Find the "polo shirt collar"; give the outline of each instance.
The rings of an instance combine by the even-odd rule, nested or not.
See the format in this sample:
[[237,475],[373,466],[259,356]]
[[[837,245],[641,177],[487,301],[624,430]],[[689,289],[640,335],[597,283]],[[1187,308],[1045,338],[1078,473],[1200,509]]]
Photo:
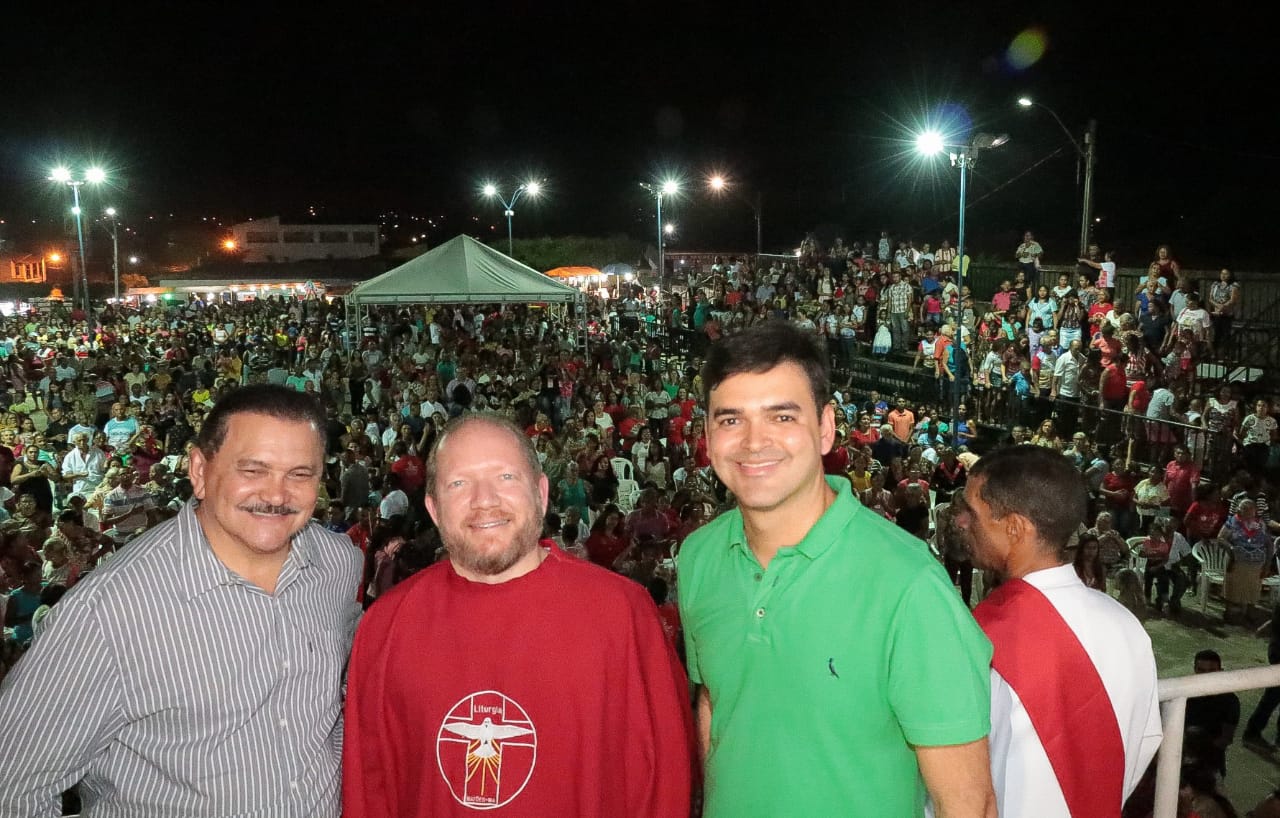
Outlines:
[[[842,535],[843,531],[860,509],[862,505],[853,499],[850,481],[846,478],[826,475],[825,480],[836,496],[831,504],[798,544],[793,547],[794,551],[814,561],[828,550]],[[729,539],[731,548],[735,547],[750,553],[741,513],[735,515]]]

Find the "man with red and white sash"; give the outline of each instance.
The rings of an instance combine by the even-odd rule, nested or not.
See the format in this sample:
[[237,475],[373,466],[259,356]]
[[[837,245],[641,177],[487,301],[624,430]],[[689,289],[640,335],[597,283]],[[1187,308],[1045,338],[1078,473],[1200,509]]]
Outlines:
[[995,451],[976,462],[963,493],[956,496],[959,525],[966,531],[975,565],[995,572],[1002,582],[973,613],[993,645],[990,753],[1000,816],[1012,818],[1119,818],[1123,804],[1158,749],[1162,736],[1151,641],[1139,622],[1112,597],[1084,586],[1070,563],[1064,563],[1063,550],[1086,514],[1085,483],[1066,457],[1043,447],[1024,445]]

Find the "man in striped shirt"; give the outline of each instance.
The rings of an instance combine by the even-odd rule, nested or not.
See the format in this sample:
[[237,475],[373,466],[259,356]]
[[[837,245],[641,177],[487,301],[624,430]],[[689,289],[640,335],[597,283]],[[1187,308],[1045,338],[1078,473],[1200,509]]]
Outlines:
[[279,387],[262,385],[242,388],[223,398],[209,415],[191,455],[190,476],[197,500],[85,577],[50,613],[39,637],[0,690],[0,816],[57,816],[60,793],[78,784],[86,816],[338,816],[339,808],[342,684],[358,611],[354,602],[361,559],[349,540],[310,522],[324,463],[324,412],[311,397]]

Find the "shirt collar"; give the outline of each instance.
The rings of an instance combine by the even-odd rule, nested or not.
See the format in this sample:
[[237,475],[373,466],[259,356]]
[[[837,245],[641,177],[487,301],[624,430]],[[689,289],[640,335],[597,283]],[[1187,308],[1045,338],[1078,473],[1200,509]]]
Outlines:
[[[861,504],[853,500],[850,481],[846,478],[827,475],[824,479],[836,495],[831,504],[798,544],[793,547],[794,551],[814,561],[828,550],[842,535],[843,530],[861,510]],[[730,547],[739,549],[745,552],[749,551],[741,513],[734,517],[729,535]]]
[[[195,512],[197,502],[193,499],[183,506],[175,519],[177,526],[177,545],[180,554],[179,581],[189,601],[207,591],[220,586],[246,584],[245,580],[226,567],[214,553]],[[307,527],[294,537],[286,564],[292,562],[300,569],[305,569],[317,561],[319,554],[312,523],[308,523]]]

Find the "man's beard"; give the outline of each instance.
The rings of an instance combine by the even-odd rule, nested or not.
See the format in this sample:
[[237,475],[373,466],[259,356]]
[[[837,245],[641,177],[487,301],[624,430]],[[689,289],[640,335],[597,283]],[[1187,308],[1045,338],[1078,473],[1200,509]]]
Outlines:
[[541,518],[532,515],[511,532],[511,537],[502,548],[481,550],[473,546],[461,527],[456,528],[442,526],[439,530],[442,541],[452,560],[471,573],[482,576],[496,576],[508,570],[523,557],[538,547],[538,542],[541,531]]

